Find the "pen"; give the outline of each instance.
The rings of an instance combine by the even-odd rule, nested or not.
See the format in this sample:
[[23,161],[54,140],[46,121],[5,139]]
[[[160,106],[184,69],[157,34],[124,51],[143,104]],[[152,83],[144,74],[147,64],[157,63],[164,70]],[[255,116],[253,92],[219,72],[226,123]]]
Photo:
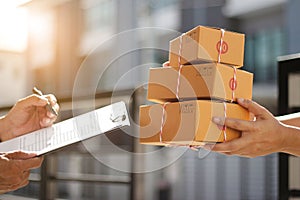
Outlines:
[[[47,107],[45,108],[53,114],[57,116],[58,116],[58,114],[56,110],[52,107],[49,101],[48,102],[46,106]],[[35,87],[32,89],[32,90],[34,94],[36,94],[40,96],[43,96],[43,93]]]

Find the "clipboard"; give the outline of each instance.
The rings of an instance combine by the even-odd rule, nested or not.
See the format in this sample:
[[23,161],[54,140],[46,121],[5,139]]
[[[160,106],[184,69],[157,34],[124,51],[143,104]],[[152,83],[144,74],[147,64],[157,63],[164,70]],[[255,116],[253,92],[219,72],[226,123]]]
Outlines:
[[121,101],[95,110],[66,120],[55,124],[50,127],[45,128],[20,136],[4,142],[0,143],[0,152],[17,151],[15,150],[27,151],[32,152],[37,154],[37,156],[43,155],[70,145],[90,138],[99,135],[104,134],[111,131],[124,126],[130,126],[130,123],[125,103]]

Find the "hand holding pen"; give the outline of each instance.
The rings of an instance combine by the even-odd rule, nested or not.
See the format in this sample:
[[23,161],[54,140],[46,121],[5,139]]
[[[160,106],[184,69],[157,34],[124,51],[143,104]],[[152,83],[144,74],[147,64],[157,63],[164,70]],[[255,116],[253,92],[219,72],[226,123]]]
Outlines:
[[[0,118],[0,141],[3,142],[34,131],[51,126],[57,118],[57,114],[59,110],[59,106],[57,102],[56,97],[52,94],[43,95],[40,91],[35,88],[33,94],[18,100],[8,113]],[[30,170],[41,166],[44,157],[42,157],[33,152],[20,150],[1,153],[0,164],[0,175],[1,179],[0,184],[0,193],[3,193],[15,190],[19,188],[23,187],[29,183]]]
[[[35,94],[33,94],[21,99],[19,99],[9,112],[1,119],[0,128],[0,140],[5,141],[33,131],[51,126],[55,121],[57,119],[57,115],[59,110],[59,105],[57,102],[56,97],[52,94],[43,95],[42,92],[35,88],[34,90],[33,90]],[[2,129],[1,124],[4,124]]]
[[[46,109],[56,116],[58,116],[58,114],[56,110],[52,107],[49,101],[48,102],[46,106]],[[39,95],[39,96],[43,96],[43,93],[35,87],[34,87],[32,91],[34,92],[32,93]]]

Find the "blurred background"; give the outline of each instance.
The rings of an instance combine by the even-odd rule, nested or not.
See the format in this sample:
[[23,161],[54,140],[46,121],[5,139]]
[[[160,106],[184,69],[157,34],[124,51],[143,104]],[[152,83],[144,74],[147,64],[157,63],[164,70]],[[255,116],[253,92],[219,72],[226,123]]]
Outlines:
[[[133,122],[138,122],[138,106],[146,103],[146,85],[139,84],[147,82],[147,70],[133,70],[137,66],[145,65],[143,69],[155,66],[168,60],[168,50],[169,41],[184,32],[198,25],[218,27],[246,34],[244,70],[255,73],[253,99],[269,109],[274,115],[278,115],[278,58],[285,61],[287,55],[297,56],[300,51],[300,35],[299,17],[300,1],[296,0],[113,0],[0,0],[0,75],[1,85],[0,110],[3,115],[18,99],[30,94],[33,86],[37,86],[45,93],[54,93],[62,106],[59,121],[72,117],[75,102],[78,113],[85,112],[110,103],[113,95],[115,100],[126,100]],[[295,199],[287,189],[295,191],[300,188],[300,163],[296,157],[288,157],[285,161],[286,167],[282,169],[280,155],[276,154],[251,159],[223,156],[212,153],[203,158],[197,153],[189,150],[169,166],[148,173],[132,173],[136,165],[154,165],[172,154],[172,149],[162,154],[155,160],[140,159],[114,151],[112,146],[117,146],[128,152],[145,153],[155,151],[156,147],[138,145],[136,128],[132,127],[125,130],[117,131],[106,137],[96,137],[90,142],[94,144],[93,155],[101,154],[115,162],[131,170],[125,171],[115,170],[101,163],[81,144],[73,145],[58,152],[47,155],[42,168],[31,173],[31,183],[24,188],[3,196],[8,199],[136,199],[141,200],[172,199],[176,200],[215,199]],[[291,93],[289,105],[300,108],[300,76],[292,76],[289,90]],[[139,47],[160,44],[161,49],[136,50],[110,60],[127,49],[131,50]],[[115,85],[129,71],[129,76],[116,90]],[[120,37],[115,39],[113,35],[125,33],[126,39]],[[281,174],[287,177],[288,182],[281,182]],[[96,100],[94,105],[89,104],[91,97]],[[140,30],[131,34],[134,29]]]

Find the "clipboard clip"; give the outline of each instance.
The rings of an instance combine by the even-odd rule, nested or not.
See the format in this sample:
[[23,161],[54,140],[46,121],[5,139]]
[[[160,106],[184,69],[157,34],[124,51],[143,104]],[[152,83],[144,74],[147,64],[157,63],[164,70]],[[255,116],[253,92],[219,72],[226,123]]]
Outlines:
[[126,119],[126,115],[125,114],[117,116],[118,117],[113,118],[112,113],[110,116],[110,120],[115,123],[118,122],[127,120]]

